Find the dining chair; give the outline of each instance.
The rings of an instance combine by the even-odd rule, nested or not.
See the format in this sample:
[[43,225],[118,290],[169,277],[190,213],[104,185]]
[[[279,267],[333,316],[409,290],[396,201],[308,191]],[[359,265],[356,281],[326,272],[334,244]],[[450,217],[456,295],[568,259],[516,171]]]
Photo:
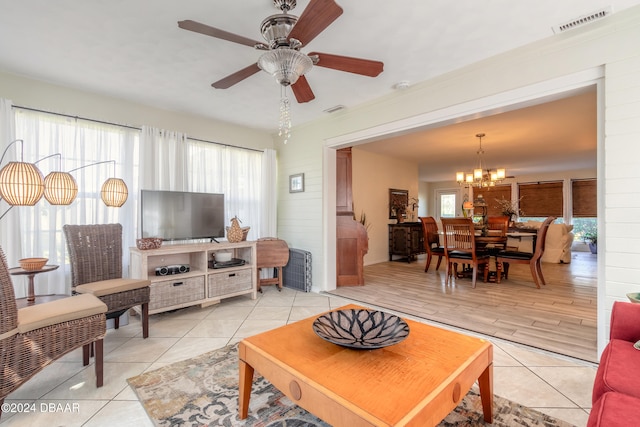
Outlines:
[[507,239],[507,234],[509,225],[510,217],[508,216],[489,216],[487,219],[487,230],[491,236],[501,237],[502,239],[491,244],[491,248],[503,250],[506,249]]
[[424,271],[427,272],[433,256],[437,256],[438,260],[436,266],[437,271],[445,254],[444,251],[444,246],[440,245],[440,237],[437,224],[433,217],[420,217],[424,239],[424,246],[427,252],[427,257]]
[[137,306],[141,306],[141,315],[143,338],[147,338],[149,334],[149,326],[150,280],[123,278],[122,271],[122,224],[71,225],[63,225],[70,261],[72,289],[73,293],[88,294],[93,294],[108,306],[107,319],[114,319],[114,328],[118,329],[120,316],[129,309]]
[[[520,264],[529,264],[532,276],[537,288],[540,288],[540,284],[546,285],[541,266],[541,259],[544,252],[547,232],[550,224],[557,219],[554,217],[548,217],[537,231],[535,248],[532,253],[526,252],[504,250],[499,252],[496,256],[496,263],[498,266],[498,274],[502,268],[504,272],[504,278],[508,280],[509,263]],[[497,283],[500,283],[501,275],[497,274]]]
[[95,343],[95,365],[96,387],[103,386],[103,339],[106,333],[106,305],[93,295],[73,296],[18,309],[16,303],[13,285],[8,269],[5,254],[0,247],[0,416],[2,413],[4,398],[11,393],[47,366],[64,355],[78,348],[83,347],[83,365],[89,365],[89,347]]
[[444,248],[447,265],[447,269],[445,281],[445,285],[447,285],[452,274],[457,274],[457,263],[468,264],[472,266],[472,288],[476,287],[477,274],[480,266],[484,266],[483,273],[483,281],[487,282],[488,276],[490,255],[486,252],[476,251],[475,234],[475,229],[473,221],[469,218],[442,218],[444,238]]

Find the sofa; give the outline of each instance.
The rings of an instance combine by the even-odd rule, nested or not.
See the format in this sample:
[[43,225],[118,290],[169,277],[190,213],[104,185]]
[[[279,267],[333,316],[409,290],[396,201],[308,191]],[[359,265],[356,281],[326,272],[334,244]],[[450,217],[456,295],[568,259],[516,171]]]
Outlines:
[[592,393],[592,409],[588,420],[587,427],[603,426],[610,427],[639,425],[640,391],[640,350],[633,345],[640,340],[640,304],[616,301],[613,306],[610,327],[610,340],[602,354],[599,366],[597,370]]
[[[574,238],[573,229],[573,225],[568,225],[561,223],[552,223],[549,227],[547,234],[545,248],[541,261],[548,263],[571,263],[571,249]],[[543,222],[536,221],[525,221],[527,222],[518,223],[518,227],[524,229],[539,229]],[[511,244],[508,241],[508,246]],[[522,249],[517,249],[520,250],[527,251]]]

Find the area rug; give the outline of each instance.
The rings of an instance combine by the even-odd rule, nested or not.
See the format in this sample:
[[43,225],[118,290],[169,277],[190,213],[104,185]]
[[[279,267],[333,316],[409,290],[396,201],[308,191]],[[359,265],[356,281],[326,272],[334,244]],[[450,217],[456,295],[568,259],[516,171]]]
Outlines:
[[[266,380],[256,374],[254,378],[248,418],[244,420],[237,419],[238,389],[238,364],[237,345],[231,345],[128,379],[155,426],[242,426],[271,427],[325,427],[329,425],[296,405]],[[519,426],[572,427],[572,425],[502,398],[494,396],[494,426]],[[456,409],[439,424],[443,427],[462,427],[485,426],[479,395],[473,389],[463,399]]]

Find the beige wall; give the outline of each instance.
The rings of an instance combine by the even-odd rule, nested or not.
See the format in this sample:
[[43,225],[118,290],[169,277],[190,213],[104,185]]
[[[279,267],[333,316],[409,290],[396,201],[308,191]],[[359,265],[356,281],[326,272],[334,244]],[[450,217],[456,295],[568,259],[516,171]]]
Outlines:
[[397,222],[389,218],[389,188],[409,190],[409,197],[418,197],[418,168],[417,164],[386,157],[359,149],[355,147],[352,151],[352,186],[353,192],[354,212],[356,219],[360,219],[361,213],[366,213],[367,221],[370,225],[368,229],[369,243],[369,250],[364,259],[365,265],[383,262],[389,260],[388,247],[388,224]]

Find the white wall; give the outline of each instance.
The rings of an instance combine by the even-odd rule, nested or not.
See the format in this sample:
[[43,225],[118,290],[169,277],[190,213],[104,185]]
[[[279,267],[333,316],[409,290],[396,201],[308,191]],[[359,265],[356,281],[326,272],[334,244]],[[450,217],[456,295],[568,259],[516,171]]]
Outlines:
[[[287,174],[302,161],[305,171],[314,176],[314,194],[306,194],[306,199],[313,200],[314,210],[323,214],[303,219],[296,230],[288,229],[281,237],[285,239],[295,238],[300,246],[314,247],[314,288],[333,289],[335,285],[335,225],[330,218],[335,212],[335,172],[334,149],[384,137],[385,133],[402,131],[440,121],[452,121],[457,116],[469,116],[491,109],[559,92],[600,82],[598,87],[600,106],[598,173],[600,215],[599,268],[598,341],[601,349],[606,341],[607,325],[613,300],[626,300],[625,292],[640,291],[640,198],[637,194],[640,182],[640,90],[640,50],[637,45],[640,35],[640,7],[634,7],[590,24],[447,74],[362,106],[347,108],[313,124],[294,128],[294,137],[287,146],[280,146],[280,165],[283,174]],[[283,194],[279,205],[292,211],[297,204],[289,194]]]
[[163,110],[97,94],[67,88],[6,73],[0,72],[0,97],[11,100],[14,105],[96,120],[137,127],[147,125],[163,129],[182,132],[193,138],[250,148],[273,148],[272,136],[266,132],[254,130],[206,118],[178,112]]

